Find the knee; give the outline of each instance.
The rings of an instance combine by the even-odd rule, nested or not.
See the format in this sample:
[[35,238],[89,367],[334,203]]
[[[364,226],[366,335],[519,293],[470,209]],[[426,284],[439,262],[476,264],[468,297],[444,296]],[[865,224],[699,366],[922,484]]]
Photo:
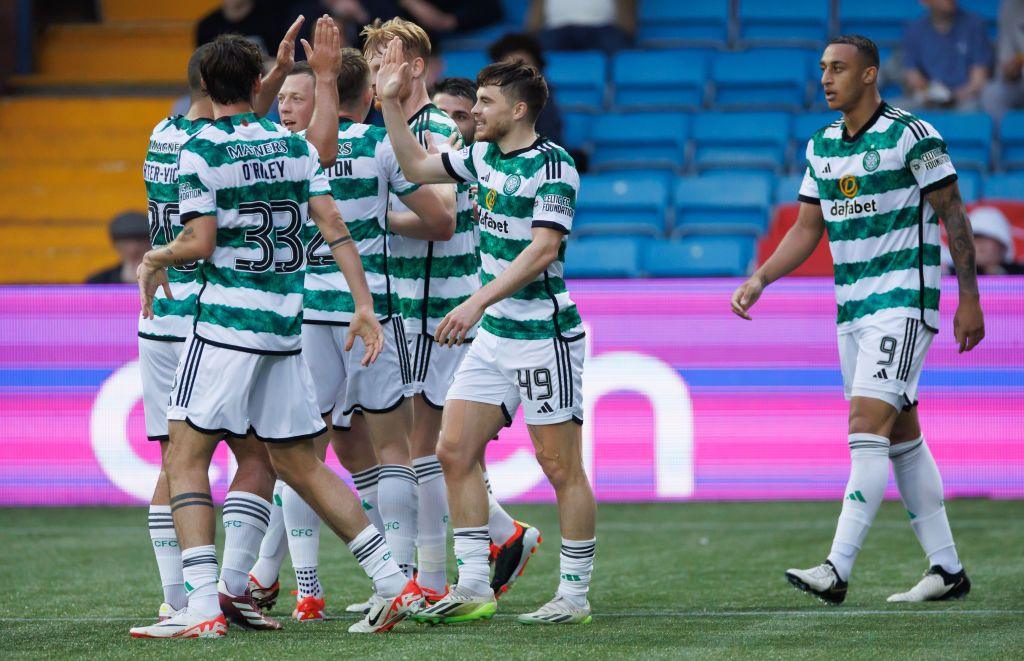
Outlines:
[[476,457],[467,451],[464,445],[459,443],[454,439],[446,438],[443,429],[436,447],[436,455],[446,476],[455,475],[463,475],[467,473],[477,464]]
[[549,482],[556,491],[580,479],[584,474],[583,467],[578,457],[559,454],[549,454],[539,450],[536,454],[537,460]]

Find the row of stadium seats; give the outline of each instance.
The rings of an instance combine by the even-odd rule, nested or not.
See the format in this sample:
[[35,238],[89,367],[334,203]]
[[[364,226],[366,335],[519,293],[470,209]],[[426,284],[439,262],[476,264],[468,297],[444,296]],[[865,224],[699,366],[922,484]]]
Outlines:
[[[583,113],[567,113],[565,124],[565,142],[567,147],[587,152],[590,156],[590,168],[595,171],[624,168],[656,168],[685,172],[696,172],[719,168],[764,169],[775,172],[803,170],[805,143],[815,131],[838,118],[838,114],[829,112],[788,114],[779,112],[704,112],[691,114],[668,112],[613,112],[593,116]],[[926,113],[926,117],[945,139],[957,168],[981,171],[1024,169],[1024,110],[1007,113],[997,128],[990,116],[980,113]]]
[[[776,178],[760,173],[717,172],[695,177],[677,177],[655,172],[623,171],[582,176],[574,230],[579,237],[610,234],[676,238],[697,235],[729,234],[759,236],[766,231],[773,205],[795,202],[801,181],[800,174]],[[976,172],[961,172],[960,187],[964,199],[969,202],[983,199],[1024,200],[1024,174],[993,175],[983,179]]]
[[[899,41],[906,23],[925,12],[917,0],[892,0],[869,2],[854,0],[787,0],[774,2],[757,0],[639,0],[637,11],[637,43],[645,47],[686,44],[728,45],[809,44],[820,45],[830,36],[840,33],[857,33],[871,35],[879,44],[892,44]],[[520,31],[524,23],[528,0],[503,0],[505,15],[503,24],[445,42],[448,49],[473,49],[485,47],[489,40],[506,31]],[[993,37],[995,37],[999,0],[960,0],[959,6],[983,16]]]
[[566,252],[565,272],[569,277],[582,278],[667,277],[716,277],[745,275],[754,256],[755,242],[753,236],[735,235],[684,237],[672,240],[656,240],[642,237],[626,236],[595,237],[574,239]]

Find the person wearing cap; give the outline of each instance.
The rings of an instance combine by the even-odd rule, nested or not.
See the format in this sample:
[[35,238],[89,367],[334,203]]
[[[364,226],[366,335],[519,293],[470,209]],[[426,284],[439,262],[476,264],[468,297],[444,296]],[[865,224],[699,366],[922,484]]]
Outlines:
[[1015,247],[1010,224],[1004,214],[998,208],[982,206],[975,209],[968,215],[973,229],[977,271],[979,275],[1024,275],[1024,265],[1015,262]]
[[120,258],[120,262],[116,265],[93,274],[87,278],[86,284],[113,284],[136,283],[136,271],[145,253],[151,248],[147,215],[137,211],[125,211],[114,217],[110,223],[109,232],[112,245]]

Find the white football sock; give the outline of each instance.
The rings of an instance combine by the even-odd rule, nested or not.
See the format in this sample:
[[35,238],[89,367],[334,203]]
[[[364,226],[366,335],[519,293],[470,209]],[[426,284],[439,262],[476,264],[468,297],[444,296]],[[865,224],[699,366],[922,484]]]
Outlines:
[[363,509],[370,521],[383,536],[385,531],[383,521],[380,513],[378,499],[378,487],[380,464],[368,469],[352,474],[353,481],[362,503]]
[[411,578],[415,570],[415,564],[418,510],[417,503],[417,486],[416,475],[411,467],[393,464],[381,465],[378,484],[378,500],[385,531],[384,536],[394,555],[396,561],[407,577]]
[[188,594],[188,610],[201,616],[215,617],[221,613],[217,584],[218,571],[215,545],[205,545],[182,550],[182,566],[185,583],[185,588]]
[[288,549],[287,540],[283,518],[282,494],[286,484],[281,480],[277,480],[274,487],[270,521],[268,528],[260,547],[259,557],[250,572],[258,584],[267,588],[271,587],[278,579],[281,566]]
[[436,592],[443,592],[447,584],[446,568],[447,562],[447,548],[446,541],[448,518],[447,492],[441,465],[434,454],[426,457],[414,459],[412,463],[416,474],[418,485],[418,535],[417,539],[418,559],[418,583],[423,587]]
[[491,543],[499,547],[504,545],[516,532],[515,520],[507,513],[496,499],[493,493],[487,472],[483,472],[483,476],[488,495],[489,512],[488,525]]
[[864,433],[849,434],[849,443],[851,458],[851,468],[842,509],[828,560],[834,565],[839,576],[844,581],[848,580],[858,553],[881,504],[888,479],[888,462],[889,440],[881,436]]
[[486,525],[480,527],[454,528],[454,553],[456,557],[458,566],[458,587],[478,595],[485,595],[492,594],[489,581],[490,567],[488,562],[489,554],[489,535]]
[[318,557],[321,521],[316,513],[301,497],[295,490],[287,485],[282,496],[284,521],[289,551],[296,576],[300,598],[307,596],[322,597],[323,593],[318,578]]
[[586,605],[593,567],[596,547],[596,537],[589,540],[568,540],[563,537],[560,556],[560,582],[557,594],[577,606],[582,607]]
[[178,544],[170,507],[166,505],[149,505],[149,533],[157,563],[163,591],[163,600],[176,610],[183,608],[187,602],[181,563],[181,550]]
[[373,583],[375,591],[380,595],[386,598],[391,598],[399,594],[404,588],[408,580],[393,558],[393,554],[384,538],[373,525],[369,525],[358,535],[348,543],[348,547]]
[[931,565],[940,565],[946,572],[957,573],[963,569],[959,560],[944,505],[942,480],[934,459],[923,437],[916,440],[892,446],[888,454],[892,462],[895,480],[915,533]]
[[270,503],[255,494],[241,491],[231,491],[226,496],[223,509],[223,522],[225,530],[224,556],[221,577],[229,593],[233,595],[243,595],[248,586],[248,573],[254,565],[270,520]]

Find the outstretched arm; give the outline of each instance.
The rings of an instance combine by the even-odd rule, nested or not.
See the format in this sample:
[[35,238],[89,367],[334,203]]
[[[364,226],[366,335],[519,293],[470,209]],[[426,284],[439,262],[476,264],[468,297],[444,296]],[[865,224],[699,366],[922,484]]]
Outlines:
[[419,144],[409,128],[399,100],[401,90],[411,83],[409,65],[404,59],[404,53],[401,41],[397,37],[388,44],[377,78],[376,88],[382,102],[382,110],[388,135],[392,143],[396,157],[404,174],[409,181],[419,184],[450,183],[457,181],[447,171],[439,154],[429,154],[424,147]]
[[292,24],[281,42],[278,49],[275,64],[263,79],[254,103],[254,110],[258,116],[265,116],[272,106],[285,79],[293,69],[295,62],[294,56],[295,40],[304,21],[304,17],[300,15]]
[[742,285],[734,292],[731,302],[733,312],[744,319],[751,320],[749,310],[759,298],[764,288],[793,271],[811,256],[820,241],[825,229],[825,222],[820,205],[801,201],[796,223],[790,229],[768,260]]
[[315,29],[314,43],[312,48],[305,39],[301,40],[309,64],[315,75],[315,96],[314,111],[306,133],[306,139],[315,146],[318,152],[321,166],[327,168],[336,163],[338,150],[338,124],[339,102],[337,86],[337,78],[340,72],[342,63],[340,32],[334,20],[326,15],[318,19]]
[[959,292],[959,302],[954,319],[954,333],[960,353],[971,350],[984,338],[985,332],[976,272],[975,251],[972,229],[959,190],[958,185],[955,181],[950,184],[926,194],[926,199],[939,215],[945,225],[951,254],[957,275]]
[[564,234],[558,230],[545,227],[533,227],[531,242],[509,265],[500,275],[477,291],[468,299],[450,312],[437,327],[434,340],[443,344],[462,344],[468,331],[479,321],[487,307],[511,296],[533,281],[553,262],[557,259]]
[[162,286],[168,299],[172,297],[165,269],[171,266],[182,266],[211,256],[216,246],[216,217],[207,215],[198,217],[188,222],[180,234],[167,245],[147,251],[137,270],[137,279],[139,284],[143,318],[153,318],[152,302],[157,288]]

